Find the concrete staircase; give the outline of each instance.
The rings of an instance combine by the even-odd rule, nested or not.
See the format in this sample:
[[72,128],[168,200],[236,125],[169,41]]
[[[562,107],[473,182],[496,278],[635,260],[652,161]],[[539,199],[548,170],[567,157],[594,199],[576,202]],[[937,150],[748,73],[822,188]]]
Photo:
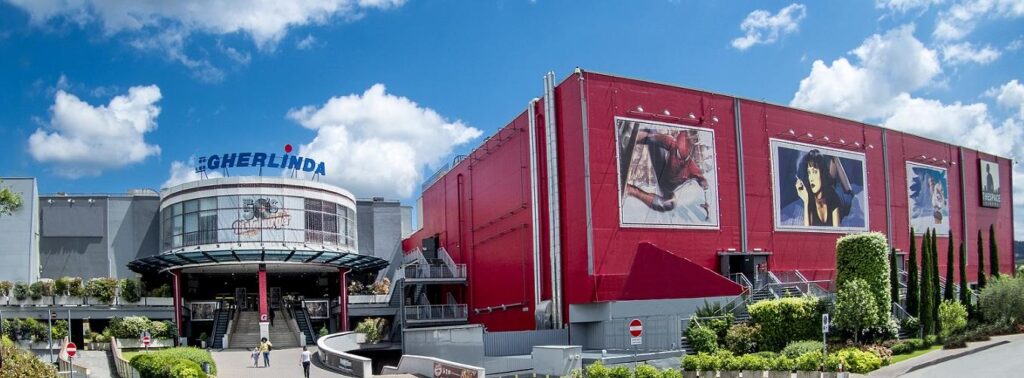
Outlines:
[[[231,348],[251,349],[259,345],[260,341],[259,316],[258,312],[254,311],[244,311],[239,314],[239,317],[230,341]],[[269,339],[275,349],[298,347],[300,346],[295,335],[289,328],[287,324],[288,319],[279,311],[275,311],[275,317],[274,325],[270,328]]]

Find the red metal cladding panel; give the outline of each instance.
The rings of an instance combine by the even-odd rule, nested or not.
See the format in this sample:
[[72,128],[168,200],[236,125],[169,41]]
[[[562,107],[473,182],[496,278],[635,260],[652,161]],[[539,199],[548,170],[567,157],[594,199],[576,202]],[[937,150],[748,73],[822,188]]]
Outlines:
[[[556,112],[557,120],[560,212],[562,276],[563,306],[563,314],[568,314],[568,305],[576,303],[589,303],[592,296],[592,280],[588,272],[588,254],[585,175],[584,148],[585,140],[583,134],[579,79],[577,75],[571,75],[556,87]],[[562,317],[567,320],[567,316]]]
[[[637,245],[645,242],[654,243],[676,255],[712,269],[717,269],[717,251],[739,247],[738,206],[738,185],[732,98],[656,84],[595,74],[586,74],[586,97],[589,115],[588,122],[594,241],[594,274],[606,276],[619,275],[635,271]],[[713,135],[718,197],[718,225],[710,228],[685,228],[623,227],[620,216],[620,202],[621,198],[616,135],[616,117],[676,125],[713,131]],[[631,295],[648,298],[670,298],[680,297],[665,294],[664,287],[642,283],[630,291]],[[571,297],[572,303],[583,303],[593,301],[597,298],[591,287],[576,288],[580,293]],[[582,252],[574,262],[580,271],[586,271],[586,257]],[[598,300],[607,301],[627,299],[612,292],[603,294]],[[580,129],[581,125],[565,124],[566,129]],[[697,120],[692,122],[688,115],[692,112]]]
[[[989,250],[990,246],[989,235],[989,226],[994,224],[999,253],[1000,271],[1005,274],[1011,272],[1013,268],[1013,192],[1011,187],[1012,173],[1012,161],[991,155],[964,149],[964,165],[967,171],[966,180],[966,195],[968,206],[968,218],[969,240],[967,245],[969,265],[968,271],[972,281],[976,280],[977,265],[977,236],[980,229],[983,241],[985,258],[985,268],[986,272],[990,271]],[[998,163],[999,168],[1000,206],[996,208],[983,207],[981,199],[982,180],[985,174],[980,168],[981,160]]]

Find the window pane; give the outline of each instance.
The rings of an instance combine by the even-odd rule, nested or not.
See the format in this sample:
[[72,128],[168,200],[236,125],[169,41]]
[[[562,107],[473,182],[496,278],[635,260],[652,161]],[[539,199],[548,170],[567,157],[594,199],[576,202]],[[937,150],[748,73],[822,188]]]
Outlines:
[[198,211],[198,204],[199,206],[198,200],[189,200],[191,201],[186,201],[184,204],[184,211],[187,213],[194,212]]
[[199,206],[201,210],[213,210],[217,208],[217,197],[209,197],[207,198],[203,198],[199,200],[200,202]]
[[182,214],[182,204],[180,203],[176,203],[172,205],[171,206],[172,215],[178,215]]
[[305,210],[310,211],[320,211],[322,207],[321,201],[320,200],[310,199],[306,199],[305,202]]
[[217,242],[217,213],[213,210],[201,212],[199,218],[199,229],[200,233],[199,240],[199,244],[211,244]]

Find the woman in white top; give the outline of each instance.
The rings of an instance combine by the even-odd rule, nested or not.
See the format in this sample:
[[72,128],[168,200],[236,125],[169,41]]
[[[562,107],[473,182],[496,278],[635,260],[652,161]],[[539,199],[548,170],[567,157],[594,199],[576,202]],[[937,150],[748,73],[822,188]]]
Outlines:
[[303,368],[304,373],[304,377],[309,378],[310,374],[311,352],[307,350],[307,347],[303,346],[302,351],[300,355],[300,361]]

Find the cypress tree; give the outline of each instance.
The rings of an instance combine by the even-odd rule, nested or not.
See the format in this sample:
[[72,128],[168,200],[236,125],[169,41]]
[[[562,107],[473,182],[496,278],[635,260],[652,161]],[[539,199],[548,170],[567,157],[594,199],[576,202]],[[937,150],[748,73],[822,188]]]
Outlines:
[[967,255],[965,243],[961,241],[960,248],[960,257],[959,255],[960,263],[959,267],[960,281],[959,279],[960,287],[959,301],[970,310],[971,307],[969,296],[969,290],[970,290],[967,279],[967,260],[966,262]]
[[889,259],[890,269],[889,268],[890,278],[890,293],[892,301],[896,303],[900,303],[899,296],[899,278],[898,272],[897,257],[896,253],[895,248],[891,248]]
[[932,280],[932,284],[931,288],[932,292],[932,299],[930,303],[932,314],[932,319],[934,326],[934,333],[939,334],[941,327],[938,315],[938,309],[942,299],[940,281],[940,276],[938,266],[937,232],[938,230],[932,229],[930,240],[931,244],[930,251],[931,255],[930,259],[931,267],[930,277]]
[[919,310],[920,297],[919,294],[919,274],[917,253],[916,246],[916,237],[911,227],[909,252],[907,266],[908,273],[907,296],[906,310],[911,316],[920,317]]
[[923,237],[921,245],[921,270],[919,307],[918,309],[921,329],[923,330],[922,334],[925,335],[931,334],[932,330],[932,315],[930,302],[932,298],[931,294],[930,263],[930,253],[928,250],[930,246],[929,238],[931,233],[926,231]]
[[954,265],[955,261],[954,252],[954,241],[952,232],[950,229],[948,237],[948,247],[946,263],[946,282],[944,288],[944,294],[943,296],[944,300],[955,300],[956,298],[954,294]]
[[977,238],[978,269],[977,280],[977,286],[978,290],[983,289],[986,285],[986,273],[984,267],[984,242],[982,236],[982,232],[979,228]]
[[995,234],[994,225],[990,225],[989,234],[989,242],[990,264],[991,275],[993,279],[994,278],[998,277],[1000,273],[999,261],[998,248],[996,239]]

